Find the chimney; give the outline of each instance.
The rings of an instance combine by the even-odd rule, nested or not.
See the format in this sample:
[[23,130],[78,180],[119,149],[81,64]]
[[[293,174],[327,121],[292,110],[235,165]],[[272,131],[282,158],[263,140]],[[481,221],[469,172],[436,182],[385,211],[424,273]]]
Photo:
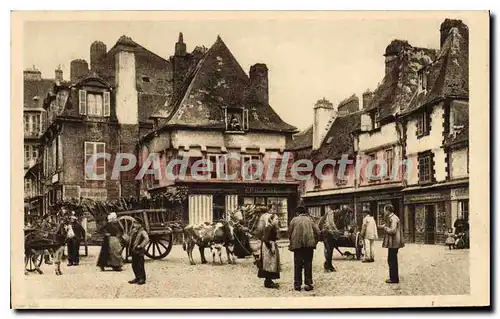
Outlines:
[[328,124],[332,122],[336,116],[336,112],[332,103],[325,98],[317,101],[314,107],[313,135],[313,149],[315,150],[319,148],[321,144],[323,138],[327,132]]
[[364,92],[362,96],[363,103],[362,107],[363,109],[367,109],[367,108],[371,102],[373,98],[374,93],[369,90],[368,90]]
[[440,47],[442,47],[446,40],[452,28],[457,28],[461,35],[466,37],[468,42],[468,27],[461,20],[449,19],[445,19],[445,21],[441,24],[440,29]]
[[92,70],[94,70],[98,62],[106,55],[107,49],[106,45],[103,42],[99,41],[95,41],[91,44],[90,49],[90,65]]
[[183,40],[183,35],[181,31],[179,34],[178,41],[175,45],[175,53],[173,57],[171,57],[172,62],[173,80],[173,88],[174,92],[178,92],[181,88],[185,76],[188,70],[189,62],[189,58],[186,53],[186,45]]
[[136,45],[129,37],[123,36],[118,40],[116,47],[115,60],[115,67],[116,89],[115,93],[116,99],[116,115],[120,124],[138,124],[138,96],[136,84],[136,74],[135,51]]
[[89,70],[88,64],[86,60],[80,59],[75,59],[77,60],[72,60],[70,63],[70,78],[71,82],[76,82],[78,81],[88,74]]
[[55,71],[55,80],[61,82],[63,81],[63,72],[60,65],[59,65],[57,69]]
[[389,74],[396,64],[400,53],[405,47],[411,47],[407,41],[394,39],[396,40],[391,41],[391,42],[386,48],[384,56],[385,56],[385,75]]
[[337,115],[339,116],[343,116],[359,111],[359,99],[354,93],[352,96],[340,102],[337,108]]
[[268,69],[266,65],[262,63],[257,63],[251,67],[249,72],[250,80],[250,84],[251,92],[255,101],[260,104],[269,104],[268,87]]
[[23,71],[24,80],[40,81],[42,79],[41,75],[41,71],[40,71],[33,66],[33,68],[31,69],[27,69]]
[[178,41],[175,45],[175,56],[185,56],[186,54],[186,45],[183,40],[183,34],[184,33],[180,32],[178,37]]

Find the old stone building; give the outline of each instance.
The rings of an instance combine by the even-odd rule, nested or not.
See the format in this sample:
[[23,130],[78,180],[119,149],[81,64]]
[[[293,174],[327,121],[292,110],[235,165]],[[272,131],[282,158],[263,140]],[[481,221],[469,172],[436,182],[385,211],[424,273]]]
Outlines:
[[[341,153],[355,159],[360,171],[351,183],[349,179],[340,185],[335,182],[336,173],[326,180],[321,181],[316,178],[304,182],[303,199],[313,215],[323,215],[327,206],[336,207],[343,206],[352,207],[359,222],[361,210],[368,209],[375,213],[375,218],[381,230],[383,222],[383,207],[387,204],[394,205],[396,212],[402,221],[406,240],[410,242],[434,244],[443,242],[445,233],[461,213],[468,220],[468,27],[460,21],[447,19],[442,23],[440,31],[441,46],[439,50],[412,47],[407,41],[393,40],[385,50],[385,76],[374,92],[367,91],[363,95],[363,109],[352,114],[352,118],[358,117],[359,126],[351,122],[341,123],[331,104],[322,102],[315,106],[315,123],[321,129],[314,129],[315,124],[294,137],[287,147],[297,159],[307,157],[316,163],[323,159],[338,159]],[[328,135],[335,143],[328,145]],[[336,126],[346,126],[339,130]],[[323,113],[318,117],[318,110]]]
[[59,68],[55,72],[55,79],[43,79],[40,71],[34,67],[23,71],[23,86],[24,90],[23,107],[24,141],[24,194],[26,215],[40,215],[42,210],[41,188],[42,190],[40,175],[41,175],[39,155],[40,139],[45,126],[45,111],[43,108],[43,100],[53,85],[56,80],[62,78],[62,72]]
[[[287,141],[297,129],[282,120],[269,104],[268,79],[268,69],[264,63],[251,66],[248,77],[221,38],[217,37],[215,43],[206,51],[197,51],[188,57],[182,37],[177,44],[173,62],[174,88],[172,98],[152,113],[156,129],[141,139],[142,164],[153,154],[158,154],[163,172],[174,159],[186,158],[189,162],[187,173],[170,177],[164,174],[158,179],[143,180],[143,191],[151,193],[162,192],[169,186],[187,187],[188,192],[185,220],[192,223],[216,220],[224,217],[226,213],[234,210],[237,206],[246,204],[269,205],[279,214],[282,228],[286,228],[297,199],[297,183],[286,176],[279,178],[279,171]],[[205,178],[202,182],[191,175],[192,164],[201,159],[214,164],[204,174]],[[262,173],[256,171],[251,161],[260,161],[265,164]],[[244,176],[245,168],[256,175]],[[236,176],[228,179],[224,178],[225,174]],[[268,165],[271,158],[276,164]]]

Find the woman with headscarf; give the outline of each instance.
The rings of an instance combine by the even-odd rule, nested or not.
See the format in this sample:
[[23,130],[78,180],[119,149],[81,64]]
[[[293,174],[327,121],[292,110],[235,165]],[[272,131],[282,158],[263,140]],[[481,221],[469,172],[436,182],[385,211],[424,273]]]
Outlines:
[[264,278],[264,286],[267,288],[277,288],[280,286],[276,283],[272,279],[280,279],[280,260],[279,251],[277,243],[279,227],[279,220],[276,214],[266,212],[260,217],[257,236],[261,241],[260,258],[258,264],[258,278]]
[[117,221],[117,216],[114,212],[109,214],[107,218],[108,222],[103,228],[105,235],[99,256],[97,266],[100,267],[101,271],[105,271],[105,267],[111,267],[115,271],[122,271],[123,262],[121,254],[122,250],[122,245],[120,239],[122,235],[121,229]]

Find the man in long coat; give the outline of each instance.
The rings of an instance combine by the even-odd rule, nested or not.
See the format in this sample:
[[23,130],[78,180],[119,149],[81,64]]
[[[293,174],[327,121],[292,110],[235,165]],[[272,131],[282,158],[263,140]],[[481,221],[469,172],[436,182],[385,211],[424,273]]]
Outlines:
[[320,232],[318,227],[312,218],[312,217],[307,214],[305,208],[302,204],[298,206],[296,211],[298,215],[291,220],[289,227],[289,235],[290,241],[289,246],[289,250],[294,252],[294,289],[300,292],[302,284],[302,270],[304,270],[305,291],[313,290],[312,268],[313,252],[319,239]]
[[383,248],[388,248],[388,256],[387,260],[389,268],[389,276],[390,278],[386,280],[386,283],[393,284],[399,283],[398,254],[399,248],[405,247],[404,246],[403,238],[402,234],[402,230],[399,217],[394,213],[394,209],[393,205],[389,204],[384,207],[384,216],[386,223],[385,227],[384,225],[385,235],[383,241]]

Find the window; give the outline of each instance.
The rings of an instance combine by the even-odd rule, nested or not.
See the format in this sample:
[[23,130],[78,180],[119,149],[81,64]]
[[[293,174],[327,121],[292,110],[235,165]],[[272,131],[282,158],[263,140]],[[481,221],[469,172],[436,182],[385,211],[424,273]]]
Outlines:
[[147,76],[142,76],[142,81],[146,83],[149,83],[150,82],[150,78]]
[[373,113],[372,117],[373,129],[376,129],[380,127],[379,118],[379,111],[378,109]]
[[268,197],[267,199],[268,205],[271,205],[271,209],[270,211],[271,213],[275,213],[278,215],[280,228],[287,228],[288,222],[288,215],[287,200],[286,198],[278,197]]
[[216,179],[218,178],[225,177],[227,171],[226,167],[227,165],[225,156],[221,154],[209,154],[207,159],[211,162],[211,166],[210,175],[212,179]]
[[97,92],[88,92],[84,90],[79,90],[79,108],[80,114],[84,115],[86,114],[92,116],[110,116],[110,92],[105,92],[101,93]]
[[261,156],[259,155],[244,155],[242,156],[243,160],[243,164],[241,168],[242,170],[241,174],[243,177],[243,179],[250,180],[259,180],[261,176],[254,176],[258,173],[263,174],[263,171],[258,170],[258,167],[261,166]]
[[25,196],[30,196],[31,194],[32,181],[30,179],[26,179],[24,180],[25,184],[24,186]]
[[417,122],[417,136],[419,137],[430,134],[429,133],[429,117],[428,112],[422,112],[418,115]]
[[313,174],[313,178],[314,188],[316,189],[321,187],[321,179],[316,176],[316,174]]
[[392,175],[394,157],[393,154],[393,150],[392,148],[384,151],[384,160],[386,164],[386,172],[385,177],[386,179],[390,179]]
[[368,173],[371,175],[367,176],[368,177],[368,181],[371,182],[375,182],[379,180],[380,168],[378,164],[376,163],[377,159],[377,155],[376,153],[372,153],[367,155],[368,157],[368,161],[370,161],[366,164],[370,167],[371,165],[371,169]]
[[[105,154],[105,143],[93,142],[85,142],[85,161],[84,165],[85,169],[85,176],[86,180],[106,180],[106,175],[105,158],[103,157],[96,159],[95,157],[93,163],[89,163],[89,160],[96,154]],[[87,172],[91,166],[93,175]],[[93,164],[92,166],[89,165]]]
[[234,110],[225,108],[225,114],[226,130],[232,132],[244,131],[249,129],[249,113],[247,109],[238,109]]
[[37,135],[41,133],[41,115],[42,114],[39,113],[35,114],[24,114],[23,120],[24,124],[24,131],[25,135]]
[[419,92],[425,92],[427,88],[427,77],[424,70],[422,70],[418,72],[418,88]]
[[464,220],[468,221],[469,219],[469,201],[467,200],[460,200],[458,201],[459,207],[459,213],[461,213],[464,219]]
[[419,155],[419,183],[427,183],[432,182],[433,176],[433,171],[432,154],[430,153],[427,153]]

